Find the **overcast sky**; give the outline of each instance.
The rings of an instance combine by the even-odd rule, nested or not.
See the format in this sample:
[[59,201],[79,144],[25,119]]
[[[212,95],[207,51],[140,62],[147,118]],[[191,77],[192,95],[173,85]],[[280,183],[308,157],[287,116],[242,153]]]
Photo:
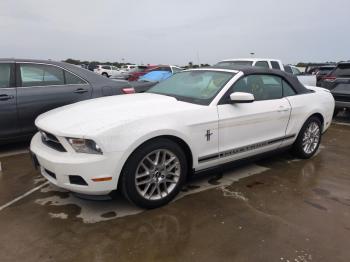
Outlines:
[[172,1],[160,0],[0,0],[0,57],[34,58],[62,60],[68,58],[109,61],[125,61],[156,64],[160,63],[184,65],[190,61],[211,64],[226,58],[250,57],[250,52],[255,52],[255,57],[268,57],[281,59],[286,63],[295,63],[301,61],[334,61],[350,59],[350,37],[348,28],[350,24],[350,0],[289,0],[176,0]]

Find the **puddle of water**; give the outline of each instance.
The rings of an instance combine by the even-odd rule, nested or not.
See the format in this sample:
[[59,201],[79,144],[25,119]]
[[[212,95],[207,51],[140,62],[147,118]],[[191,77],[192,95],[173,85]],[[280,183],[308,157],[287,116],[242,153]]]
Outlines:
[[[38,199],[35,202],[40,205],[60,206],[71,205],[75,205],[81,208],[80,214],[76,217],[82,219],[84,223],[95,223],[123,217],[138,214],[144,211],[144,210],[132,205],[124,199],[120,198],[107,201],[90,201],[78,198],[75,196],[69,193],[67,198],[56,195],[44,198]],[[225,173],[223,176],[205,177],[192,181],[184,187],[184,188],[177,197],[172,201],[176,201],[188,195],[197,193],[214,188],[218,188],[223,192],[223,196],[237,199],[247,201],[247,200],[241,193],[228,190],[226,187],[243,178],[258,174],[268,170],[268,168],[255,165],[250,165],[244,167],[238,168],[233,171]],[[69,192],[51,185],[49,185],[41,189],[41,193],[58,192]],[[67,219],[68,215],[64,213],[48,213],[52,218],[61,219]]]
[[34,185],[40,184],[47,181],[43,176],[36,176],[34,179]]
[[[68,193],[68,197],[61,197],[57,195],[45,198],[35,200],[36,204],[45,205],[58,206],[73,205],[77,206],[81,208],[80,214],[75,217],[81,218],[84,223],[95,223],[109,220],[126,216],[131,215],[138,214],[144,210],[134,206],[133,206],[125,200],[121,198],[119,199],[104,201],[92,201],[86,200],[76,197],[72,194]],[[48,186],[42,189],[42,192],[68,192],[58,188],[52,185],[48,185]],[[63,218],[60,216],[50,216],[56,218]],[[111,214],[116,214],[112,217]]]
[[49,213],[50,217],[55,218],[66,219],[68,218],[68,214],[64,213],[50,213],[52,212]]
[[223,186],[219,188],[222,192],[224,197],[227,197],[236,199],[244,201],[248,201],[248,199],[240,192],[233,191],[229,190],[226,186]]
[[291,258],[280,257],[280,261],[289,262],[307,262],[312,261],[312,255],[307,252],[308,251],[300,250],[295,250],[295,256]]

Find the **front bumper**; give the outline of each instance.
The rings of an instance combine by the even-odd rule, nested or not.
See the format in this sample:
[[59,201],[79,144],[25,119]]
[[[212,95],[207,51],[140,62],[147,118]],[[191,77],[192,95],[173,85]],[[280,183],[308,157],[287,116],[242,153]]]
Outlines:
[[340,101],[335,101],[335,107],[338,108],[350,108],[350,102]]
[[[119,176],[116,172],[121,154],[117,152],[112,154],[102,155],[84,154],[72,152],[60,152],[47,146],[42,142],[40,133],[37,133],[33,138],[31,142],[30,149],[42,175],[53,184],[57,186],[77,193],[95,195],[104,195],[109,193],[117,188]],[[85,181],[87,185],[80,185],[70,182],[70,176],[80,176]],[[95,182],[91,179],[109,177],[113,178],[108,181]]]

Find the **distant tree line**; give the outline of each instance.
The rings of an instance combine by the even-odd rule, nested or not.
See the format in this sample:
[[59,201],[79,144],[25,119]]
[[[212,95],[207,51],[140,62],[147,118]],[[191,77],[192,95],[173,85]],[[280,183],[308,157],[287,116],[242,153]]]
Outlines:
[[321,63],[309,62],[300,62],[297,64],[295,65],[298,67],[314,66],[320,66],[326,64],[335,64],[338,62],[334,62],[328,61],[326,62]]
[[[95,64],[93,65],[101,64],[112,65],[118,67],[129,64],[133,64],[135,63],[125,62],[112,62],[106,61],[108,62],[98,61],[94,61],[80,60],[69,58],[65,60],[62,61],[72,64],[77,65],[83,65]],[[319,65],[330,64],[336,64],[337,62],[328,61],[326,62],[321,63],[309,62],[300,62],[295,65],[298,67],[315,66]],[[211,65],[206,63],[204,64],[194,64],[194,63],[190,61],[187,65],[181,66],[181,67],[186,69],[191,68],[207,67]]]
[[132,64],[128,62],[121,63],[119,62],[108,62],[94,61],[80,60],[69,58],[65,60],[62,61],[64,62],[76,65],[86,65],[93,64],[97,65],[100,64],[111,65],[115,66],[120,67],[127,64]]
[[[80,60],[69,58],[65,60],[62,61],[64,62],[76,65],[87,65],[92,64],[96,65],[100,64],[111,65],[118,67],[129,64],[133,64],[134,63],[124,62],[123,63],[117,62],[112,62],[94,61]],[[203,64],[197,65],[199,64],[193,64],[193,62],[189,62],[188,65],[182,66],[180,67],[188,69],[188,68],[192,68],[207,67],[211,65],[207,64]]]

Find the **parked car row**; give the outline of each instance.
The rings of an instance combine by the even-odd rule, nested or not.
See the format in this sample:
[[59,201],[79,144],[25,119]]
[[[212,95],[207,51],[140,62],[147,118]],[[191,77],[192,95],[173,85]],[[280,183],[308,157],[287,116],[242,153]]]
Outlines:
[[[32,139],[31,146],[33,161],[45,178],[55,185],[77,193],[100,195],[121,189],[128,200],[143,208],[154,208],[166,204],[174,198],[188,175],[243,159],[283,148],[292,147],[295,154],[302,158],[310,158],[317,150],[323,133],[330,125],[334,108],[334,97],[348,88],[350,72],[350,63],[339,64],[331,77],[327,75],[328,90],[302,85],[295,75],[299,75],[297,68],[282,65],[281,61],[269,59],[251,60],[226,60],[213,67],[185,70],[175,66],[158,66],[144,69],[142,73],[137,75],[138,81],[130,81],[112,79],[114,67],[105,65],[96,65],[96,73],[67,63],[42,60],[0,59],[0,144],[29,137],[38,131]],[[136,92],[144,94],[117,96]],[[128,68],[129,74],[139,67]]]
[[33,137],[30,148],[33,154],[34,162],[44,177],[54,185],[75,192],[92,195],[104,195],[118,189],[133,203],[143,208],[155,208],[166,204],[177,196],[188,175],[200,173],[211,168],[221,168],[235,161],[239,161],[277,150],[284,150],[291,147],[295,155],[304,159],[312,157],[317,151],[323,134],[331,124],[335,101],[329,91],[322,88],[306,87],[300,83],[296,77],[282,71],[255,67],[241,68],[214,67],[188,70],[178,73],[154,86],[145,93],[126,96],[116,96],[90,100],[59,108],[43,114],[36,119],[36,125],[40,131]]
[[311,75],[305,75],[301,73],[299,69],[293,66],[288,66],[290,65],[285,66],[281,61],[276,59],[256,58],[245,58],[241,59],[227,59],[219,62],[217,65],[222,66],[249,66],[265,68],[280,70],[297,76],[300,81],[305,85],[314,86],[316,86],[316,77],[310,74]]

